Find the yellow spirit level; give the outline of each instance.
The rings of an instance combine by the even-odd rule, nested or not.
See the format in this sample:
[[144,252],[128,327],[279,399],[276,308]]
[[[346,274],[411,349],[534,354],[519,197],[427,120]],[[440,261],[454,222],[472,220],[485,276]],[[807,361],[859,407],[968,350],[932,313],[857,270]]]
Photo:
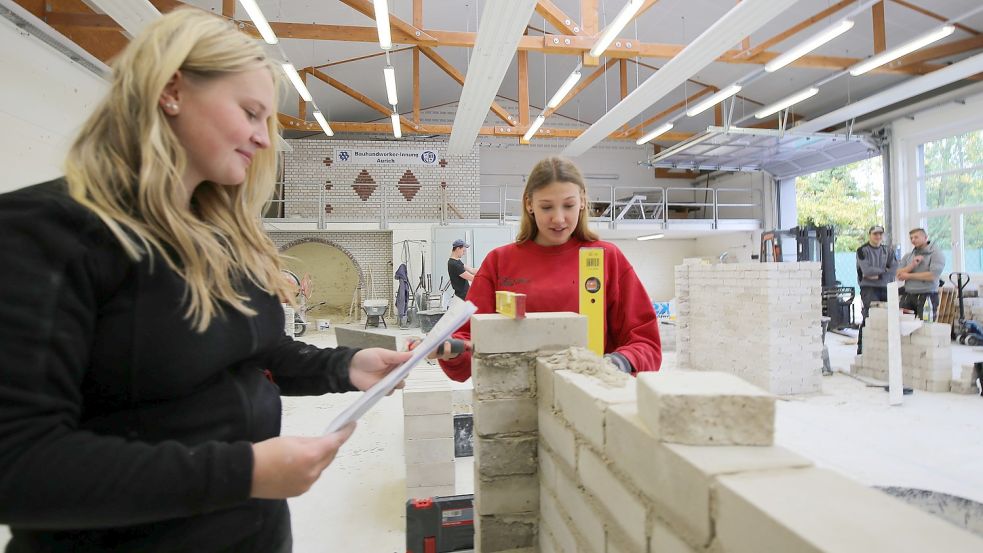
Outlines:
[[496,291],[496,312],[514,319],[524,319],[526,316],[526,295],[524,294],[506,291]]
[[604,287],[604,249],[596,247],[585,247],[579,249],[579,312],[588,318],[588,347],[601,357],[604,353],[604,324],[605,310]]

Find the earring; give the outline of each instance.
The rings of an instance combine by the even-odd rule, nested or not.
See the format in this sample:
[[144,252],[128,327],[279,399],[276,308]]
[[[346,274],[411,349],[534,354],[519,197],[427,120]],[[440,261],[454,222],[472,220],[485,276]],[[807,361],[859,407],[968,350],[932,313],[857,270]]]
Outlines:
[[175,103],[168,103],[164,105],[166,109],[173,114],[176,114],[178,109],[178,105]]

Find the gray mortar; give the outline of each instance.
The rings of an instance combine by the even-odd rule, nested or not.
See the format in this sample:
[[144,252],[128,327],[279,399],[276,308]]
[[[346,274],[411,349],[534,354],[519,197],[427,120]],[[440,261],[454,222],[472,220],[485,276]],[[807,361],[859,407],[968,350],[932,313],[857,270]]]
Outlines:
[[621,371],[612,363],[599,357],[589,349],[577,347],[573,347],[546,357],[540,357],[541,361],[557,370],[565,369],[574,372],[591,376],[599,380],[606,386],[612,388],[620,388],[625,386],[629,380],[630,376]]

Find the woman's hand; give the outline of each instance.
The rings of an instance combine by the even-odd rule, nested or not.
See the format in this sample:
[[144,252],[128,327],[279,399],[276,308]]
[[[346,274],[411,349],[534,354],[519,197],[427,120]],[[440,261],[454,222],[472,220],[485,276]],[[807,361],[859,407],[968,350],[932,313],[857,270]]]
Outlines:
[[323,471],[334,459],[339,449],[351,435],[355,427],[355,423],[351,423],[338,431],[321,437],[312,438],[302,437],[277,437],[253,444],[254,462],[252,480],[251,497],[266,499],[282,499],[298,496],[306,492],[317,480]]
[[[367,390],[393,370],[409,359],[411,355],[409,352],[398,352],[382,348],[370,348],[361,350],[355,354],[351,361],[349,371],[349,378],[353,385],[360,390]],[[402,381],[396,388],[403,388]]]
[[[470,341],[466,340],[452,338],[447,340],[427,356],[428,359],[435,359],[448,360],[453,359],[462,353],[471,351],[472,345]],[[417,347],[423,340],[418,338],[410,341],[408,344],[408,350],[411,351]]]

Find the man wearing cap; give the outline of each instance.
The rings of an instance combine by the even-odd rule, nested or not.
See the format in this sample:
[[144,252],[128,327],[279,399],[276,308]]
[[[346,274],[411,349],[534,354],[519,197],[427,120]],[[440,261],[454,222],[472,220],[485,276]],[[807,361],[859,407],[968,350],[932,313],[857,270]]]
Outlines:
[[466,250],[471,246],[461,239],[456,239],[452,244],[452,249],[451,256],[448,261],[447,271],[456,297],[464,301],[470,287],[470,282],[473,280],[476,270],[465,265],[462,260]]
[[862,315],[865,321],[868,315],[871,302],[876,301],[887,301],[887,285],[895,280],[895,275],[898,265],[893,251],[883,244],[884,227],[876,225],[870,228],[868,232],[868,242],[858,248],[856,253],[857,257],[856,261],[862,304]]

